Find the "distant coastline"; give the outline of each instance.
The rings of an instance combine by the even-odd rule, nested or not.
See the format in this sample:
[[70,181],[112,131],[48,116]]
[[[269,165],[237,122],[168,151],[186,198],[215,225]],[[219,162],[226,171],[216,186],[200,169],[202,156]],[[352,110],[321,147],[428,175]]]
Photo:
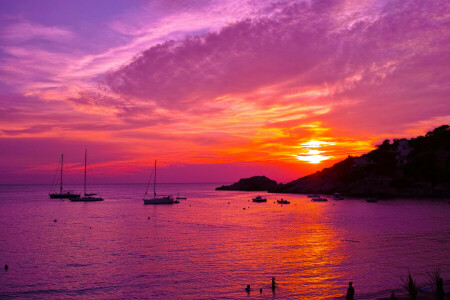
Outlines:
[[257,176],[243,179],[229,186],[221,186],[215,190],[239,190],[243,191],[254,190],[267,191],[271,193],[284,193],[303,194],[307,193],[328,194],[339,193],[346,196],[361,197],[398,198],[402,197],[413,198],[450,198],[450,128],[447,124],[428,132],[425,136],[409,139],[402,139],[386,140],[374,150],[359,157],[350,157],[330,167],[285,184],[280,184],[264,176]]

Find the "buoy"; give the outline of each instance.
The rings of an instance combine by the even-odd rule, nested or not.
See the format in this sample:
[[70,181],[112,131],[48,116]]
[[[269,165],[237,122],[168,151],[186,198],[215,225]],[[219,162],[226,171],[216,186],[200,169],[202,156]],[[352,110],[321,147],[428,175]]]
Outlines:
[[260,290],[260,293],[262,293],[262,287]]
[[244,211],[246,208],[243,208]]
[[151,217],[148,217],[148,221],[150,218]]
[[92,227],[89,228],[92,229]]
[[57,222],[56,218],[55,220],[54,218],[54,222]]

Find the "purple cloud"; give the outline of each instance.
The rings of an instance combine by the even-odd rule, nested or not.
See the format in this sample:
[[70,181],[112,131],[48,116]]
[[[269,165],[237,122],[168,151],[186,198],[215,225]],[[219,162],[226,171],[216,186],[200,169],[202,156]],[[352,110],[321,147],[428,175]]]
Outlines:
[[[150,48],[137,57],[129,64],[107,75],[104,82],[113,92],[128,97],[154,101],[161,106],[172,109],[185,109],[224,95],[250,93],[263,87],[277,85],[302,89],[312,86],[329,86],[333,89],[328,95],[318,98],[318,102],[326,103],[347,100],[367,103],[354,106],[354,114],[360,114],[364,106],[390,105],[397,100],[410,105],[420,100],[422,107],[429,103],[442,104],[448,92],[449,43],[448,20],[445,16],[449,11],[449,6],[441,1],[426,2],[418,1],[391,1],[384,4],[369,5],[365,2],[353,9],[337,1],[313,1],[289,5],[283,4],[271,6],[273,12],[270,17],[247,19],[228,26],[219,31],[175,41],[169,41]],[[447,109],[439,112],[436,108],[433,113],[448,113]]]

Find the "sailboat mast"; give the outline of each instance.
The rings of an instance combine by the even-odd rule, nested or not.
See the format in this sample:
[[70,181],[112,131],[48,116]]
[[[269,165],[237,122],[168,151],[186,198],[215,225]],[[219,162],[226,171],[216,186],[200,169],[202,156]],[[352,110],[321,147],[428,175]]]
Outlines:
[[63,178],[63,155],[62,153],[61,162],[60,178],[60,194],[62,194]]
[[154,198],[156,198],[156,159],[155,161],[155,171],[154,186]]
[[87,149],[85,149],[85,163],[84,178],[84,193],[86,196],[86,169],[87,153]]

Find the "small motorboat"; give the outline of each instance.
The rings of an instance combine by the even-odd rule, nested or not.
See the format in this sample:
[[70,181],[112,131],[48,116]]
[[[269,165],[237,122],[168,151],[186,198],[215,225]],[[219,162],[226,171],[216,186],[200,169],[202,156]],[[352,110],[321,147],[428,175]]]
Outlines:
[[258,196],[252,199],[253,202],[267,202],[267,199],[266,198],[262,198],[262,197],[258,195]]
[[290,202],[286,200],[282,199],[276,201],[278,202],[276,203],[281,204],[290,204]]
[[316,202],[324,202],[328,201],[328,199],[320,197],[315,197],[317,198],[312,198],[311,201]]

